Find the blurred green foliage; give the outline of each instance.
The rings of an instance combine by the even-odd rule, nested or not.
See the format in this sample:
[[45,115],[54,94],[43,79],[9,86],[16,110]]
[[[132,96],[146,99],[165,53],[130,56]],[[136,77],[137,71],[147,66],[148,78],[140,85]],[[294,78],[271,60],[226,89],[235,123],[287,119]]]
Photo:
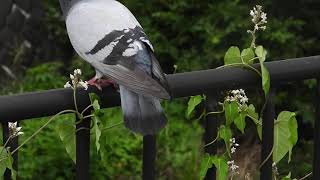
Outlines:
[[[164,70],[169,73],[174,71],[173,65],[178,64],[178,72],[212,68],[223,64],[223,58],[226,51],[232,44],[243,48],[249,46],[250,40],[246,30],[251,28],[249,13],[250,8],[256,3],[263,5],[268,15],[267,31],[258,37],[258,42],[268,49],[268,60],[275,59],[315,55],[320,53],[320,46],[317,42],[319,35],[320,24],[318,18],[320,12],[315,8],[320,6],[319,2],[315,0],[278,1],[274,0],[251,2],[240,0],[212,1],[178,0],[150,0],[146,1],[134,0],[121,0],[135,15],[142,25],[156,49],[156,54]],[[202,129],[198,123],[185,118],[186,100],[176,100],[171,102],[164,102],[164,106],[169,119],[169,125],[158,136],[157,172],[159,179],[197,179],[200,162]],[[141,153],[142,141],[141,137],[134,135],[121,126],[101,133],[101,154],[97,154],[93,139],[91,153],[91,169],[92,179],[139,179],[141,171]],[[74,175],[73,162],[68,156],[57,134],[54,123],[19,151],[19,173],[20,179],[72,179]],[[71,60],[58,58],[54,59],[43,59],[51,62],[42,64],[33,64],[32,68],[28,67],[27,71],[16,81],[7,82],[0,90],[1,94],[9,94],[63,87],[69,74],[75,67],[83,69],[85,79],[95,74],[91,67],[76,57]],[[287,99],[288,96],[297,96],[313,90],[315,86],[309,82],[306,86],[302,83],[295,85],[290,84],[280,89],[287,91],[300,87],[299,91],[291,91],[287,93],[280,92],[277,100],[280,107],[288,107],[293,111],[300,109],[300,119],[310,120],[314,109],[310,105],[312,92],[310,96]],[[60,46],[66,46],[68,39],[57,1],[44,0],[46,16],[45,21],[50,39]],[[48,118],[42,118],[35,120],[22,122],[23,129],[26,134],[20,138],[21,141],[42,125]],[[293,151],[302,152],[307,158],[306,163],[300,166],[293,156],[295,176],[302,176],[310,170],[310,154],[298,149]],[[104,126],[107,127],[121,120],[121,114],[118,108],[106,110]],[[66,116],[62,119],[73,120],[71,116]]]
[[[181,100],[177,100],[169,103],[164,102],[164,107],[167,115],[170,120],[168,126],[158,135],[158,176],[165,174],[165,177],[184,179],[196,176],[198,168],[198,163],[200,151],[202,129],[197,122],[188,122],[185,118],[183,113],[186,109]],[[141,173],[142,143],[142,137],[131,133],[123,125],[109,130],[102,131],[102,136],[100,140],[101,146],[101,154],[97,154],[93,138],[91,148],[91,169],[92,179],[139,179]],[[41,133],[19,151],[19,175],[20,179],[72,179],[74,175],[74,170],[72,161],[66,152],[63,144],[62,144],[56,131],[56,121],[74,121],[74,117],[70,115],[65,115],[60,117],[51,124]],[[35,67],[28,70],[24,78],[18,83],[11,86],[19,88],[15,89],[6,89],[1,93],[31,91],[43,89],[61,88],[66,81],[68,76],[65,76],[60,73],[62,63],[47,63]],[[47,121],[48,118],[38,118],[21,122],[25,134],[19,138],[21,142]],[[114,108],[105,110],[102,127],[108,127],[123,120],[120,108]],[[83,62],[77,58],[73,63]],[[77,67],[82,67],[87,66],[82,63]],[[191,164],[186,167],[185,164]],[[186,174],[180,173],[185,171]]]

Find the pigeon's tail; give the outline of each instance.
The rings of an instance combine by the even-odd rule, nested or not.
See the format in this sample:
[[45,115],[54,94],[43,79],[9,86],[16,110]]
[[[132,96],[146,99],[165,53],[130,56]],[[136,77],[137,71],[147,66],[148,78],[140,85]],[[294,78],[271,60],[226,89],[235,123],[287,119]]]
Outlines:
[[124,117],[125,126],[134,132],[139,133],[143,135],[151,135],[156,133],[160,130],[166,125],[167,121],[162,109],[159,99],[151,97],[147,97],[133,92],[120,85],[121,104]]

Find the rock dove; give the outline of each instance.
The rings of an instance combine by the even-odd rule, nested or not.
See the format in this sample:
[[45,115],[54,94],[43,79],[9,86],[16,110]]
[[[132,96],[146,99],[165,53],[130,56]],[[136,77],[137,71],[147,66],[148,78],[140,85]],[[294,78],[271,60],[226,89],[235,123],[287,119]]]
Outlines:
[[160,103],[160,99],[170,99],[169,87],[165,76],[157,60],[154,55],[153,47],[140,24],[129,10],[123,5],[115,0],[59,0],[60,4],[65,20],[70,41],[78,55],[93,66],[96,71],[96,75],[90,82],[100,85],[103,79],[107,79],[119,85],[122,109],[124,116],[125,126],[134,132],[144,135],[154,134],[164,127],[167,121]]

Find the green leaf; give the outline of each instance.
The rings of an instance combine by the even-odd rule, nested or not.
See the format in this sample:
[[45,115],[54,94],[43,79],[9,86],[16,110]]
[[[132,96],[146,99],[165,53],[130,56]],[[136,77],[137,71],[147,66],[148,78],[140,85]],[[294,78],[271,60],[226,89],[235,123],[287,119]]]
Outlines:
[[196,96],[191,96],[188,103],[187,114],[186,113],[187,118],[191,118],[190,117],[196,106],[200,104],[201,103],[203,99],[202,96],[198,95]]
[[288,127],[290,132],[290,135],[289,140],[291,144],[290,143],[289,151],[289,155],[288,162],[292,161],[291,160],[292,149],[296,144],[298,140],[298,126],[297,121],[295,117],[294,115],[293,118],[292,116],[288,123]]
[[69,121],[61,121],[61,122],[57,124],[57,128],[56,129],[58,133],[60,138],[64,145],[67,152],[75,164],[76,162],[76,151],[75,134],[75,126],[73,122]]
[[98,153],[100,149],[100,144],[101,130],[99,126],[99,125],[101,121],[99,117],[97,116],[93,116],[93,118],[92,119],[94,124],[93,129],[95,132],[95,142],[97,150]]
[[267,51],[262,47],[264,46],[258,46],[255,51],[255,52],[259,59],[261,69],[262,79],[262,87],[264,91],[266,97],[269,92],[270,86],[270,75],[267,69],[264,64],[264,63],[266,59]]
[[267,51],[262,47],[264,46],[258,46],[255,50],[255,52],[257,56],[259,59],[259,61],[263,63],[266,59]]
[[245,112],[241,112],[241,114],[240,112],[236,118],[235,117],[234,123],[239,130],[243,133],[244,133],[244,131],[246,124],[245,120],[246,114]]
[[221,125],[218,132],[219,136],[219,137],[223,139],[225,143],[227,151],[229,152],[230,148],[230,140],[232,137],[232,132],[230,128],[230,127],[222,125],[222,127]]
[[225,55],[224,60],[225,65],[229,64],[238,63],[242,63],[241,59],[240,50],[238,47],[234,46],[233,46],[229,48]]
[[256,124],[257,132],[260,139],[261,141],[262,139],[262,125],[258,124]]
[[265,94],[265,96],[267,96],[269,92],[270,88],[270,76],[269,72],[266,68],[263,63],[260,62],[261,69],[262,79],[262,87]]
[[254,50],[253,52],[252,48],[249,48],[242,50],[241,55],[243,62],[249,64],[253,64],[254,61],[250,61],[255,57]]
[[0,152],[2,152],[0,155],[0,160],[1,158],[0,165],[0,175],[1,177],[4,173],[7,167],[8,159],[7,161],[8,155],[7,150],[2,147],[4,146],[0,146]]
[[291,180],[291,172],[288,172],[290,173],[286,176],[281,178],[281,180]]
[[225,102],[224,105],[225,110],[226,124],[227,126],[231,125],[234,120],[238,115],[239,114],[238,111],[238,106],[237,102],[233,101],[234,102]]
[[13,158],[10,152],[9,154],[6,148],[5,150],[3,146],[0,146],[0,152],[3,152],[0,155],[0,160],[1,158],[0,165],[0,176],[3,176],[5,171],[7,168],[11,170],[11,178],[14,180],[16,180],[16,175],[17,175],[16,171],[13,167],[12,165],[13,163]]
[[216,173],[217,180],[225,180],[227,179],[228,171],[228,167],[227,160],[222,156],[212,156],[211,159],[212,162],[215,166],[217,170],[217,175]]
[[8,153],[7,166],[8,170],[9,168],[11,172],[11,176],[12,180],[16,180],[17,178],[17,173],[15,169],[14,169],[12,165],[13,165],[13,161],[14,161],[12,156],[11,153]]
[[99,97],[94,93],[90,93],[89,95],[91,103],[93,107],[93,112],[92,114],[96,115],[94,116],[102,117],[104,114],[102,110],[101,110]]
[[260,139],[261,141],[262,139],[262,128],[261,124],[262,124],[261,120],[259,120],[259,116],[257,112],[256,114],[255,108],[253,104],[250,104],[246,110],[247,116],[248,117],[256,124],[257,132]]
[[101,130],[99,126],[101,122],[100,116],[101,118],[104,114],[102,110],[101,109],[98,98],[95,94],[93,94],[95,99],[91,98],[91,101],[93,101],[92,105],[93,107],[93,115],[92,119],[93,123],[93,129],[95,133],[95,142],[97,150],[98,153],[100,149],[100,144]]
[[201,161],[200,168],[200,173],[199,178],[200,180],[204,179],[208,170],[208,169],[212,167],[212,163],[210,155],[206,153],[202,159]]
[[273,157],[273,161],[276,163],[278,163],[289,151],[292,147],[293,146],[290,141],[290,136],[289,122],[291,118],[295,117],[295,113],[287,111],[282,111],[278,116],[274,126],[274,142]]
[[251,116],[249,118],[253,120],[255,124],[259,124],[260,123],[259,120],[259,116],[257,112],[256,114],[255,108],[253,104],[250,104],[246,110],[247,116]]
[[89,93],[89,97],[92,104],[96,99],[99,103],[99,99],[100,100],[98,95],[94,93]]
[[94,100],[93,104],[92,104],[95,111],[100,110],[100,105],[98,100]]

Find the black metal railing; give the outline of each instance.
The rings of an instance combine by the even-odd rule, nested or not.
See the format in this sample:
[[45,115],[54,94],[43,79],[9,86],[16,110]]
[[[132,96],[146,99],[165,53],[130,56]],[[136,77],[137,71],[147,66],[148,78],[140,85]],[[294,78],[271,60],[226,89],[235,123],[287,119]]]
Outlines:
[[[182,73],[167,76],[172,92],[174,98],[184,97],[194,95],[203,94],[207,95],[206,109],[213,112],[217,107],[217,100],[219,92],[231,89],[248,87],[260,84],[261,78],[253,72],[241,68],[229,67],[224,68]],[[56,89],[52,90],[19,95],[7,96],[0,96],[0,121],[3,126],[3,141],[5,142],[8,137],[7,123],[17,121],[53,115],[65,109],[74,109],[74,106],[71,89]],[[295,81],[320,77],[320,56],[313,56],[279,61],[267,62],[266,65],[270,73],[272,87],[263,113],[262,146],[261,159],[264,160],[269,154],[273,145],[273,123],[275,116],[275,105],[273,101],[276,91],[274,84],[285,82]],[[89,163],[90,135],[89,131],[78,131],[76,134],[76,179],[81,180],[89,180]],[[121,105],[118,93],[110,88],[105,89],[103,93],[89,88],[88,91],[81,90],[77,91],[77,102],[79,110],[83,109],[90,104],[88,92],[95,92],[102,98],[102,107],[107,108]],[[143,140],[143,180],[150,180],[155,179],[155,175],[156,141],[154,136],[145,136]],[[315,120],[314,143],[313,180],[320,179],[320,120],[320,107],[318,101],[316,105],[317,109]],[[205,143],[209,142],[216,137],[218,125],[218,121],[212,116],[208,116],[205,122],[205,130],[204,139]],[[261,173],[260,180],[270,180],[272,175],[272,162],[271,158],[260,169]],[[217,148],[215,144],[206,147],[205,151],[210,154],[215,154]],[[206,179],[215,179],[214,167],[207,172]],[[89,120],[85,120],[78,124],[76,128],[84,127],[89,128],[90,124]],[[14,168],[18,169],[18,153],[14,154]],[[18,146],[18,141],[16,138],[10,145],[13,150]],[[317,93],[319,99],[320,97],[320,84],[318,80]],[[5,175],[5,179],[11,179],[7,170]]]

